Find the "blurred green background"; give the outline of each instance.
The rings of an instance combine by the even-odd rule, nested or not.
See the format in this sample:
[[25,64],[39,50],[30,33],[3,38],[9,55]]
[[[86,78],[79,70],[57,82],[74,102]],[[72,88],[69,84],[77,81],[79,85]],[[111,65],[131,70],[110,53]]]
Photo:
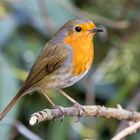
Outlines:
[[[95,36],[95,62],[88,75],[75,85],[64,90],[81,104],[97,104],[106,106],[115,107],[120,104],[125,108],[138,111],[140,104],[140,1],[138,0],[87,0],[0,0],[0,110],[2,110],[12,98],[20,88],[26,77],[39,52],[44,45],[57,30],[66,22],[71,19],[78,17],[84,17],[92,19],[100,27],[104,28],[105,32]],[[79,122],[75,123],[74,120],[77,118],[64,118],[63,122],[55,121],[44,122],[32,127],[28,125],[28,119],[31,114],[42,109],[51,107],[45,99],[37,91],[34,94],[25,96],[21,101],[16,104],[8,114],[6,118],[0,123],[0,138],[3,140],[24,140],[28,139],[37,140],[82,140],[88,138],[92,138],[98,140],[107,140],[114,136],[118,132],[124,129],[128,124],[127,120],[121,122],[113,119],[95,118],[81,118]],[[52,92],[48,94],[58,105],[67,106],[71,105],[67,100],[58,94]],[[136,133],[136,134],[127,138],[129,140],[136,140],[140,138],[140,133]]]

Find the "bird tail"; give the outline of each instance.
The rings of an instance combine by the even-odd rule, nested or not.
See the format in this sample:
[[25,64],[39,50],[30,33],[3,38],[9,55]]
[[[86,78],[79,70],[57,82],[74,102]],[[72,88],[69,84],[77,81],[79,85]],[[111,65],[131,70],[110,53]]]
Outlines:
[[14,105],[22,96],[25,92],[26,92],[27,88],[24,88],[24,87],[19,90],[19,91],[13,98],[10,102],[5,108],[1,113],[0,111],[0,120],[4,119],[3,118],[10,110]]

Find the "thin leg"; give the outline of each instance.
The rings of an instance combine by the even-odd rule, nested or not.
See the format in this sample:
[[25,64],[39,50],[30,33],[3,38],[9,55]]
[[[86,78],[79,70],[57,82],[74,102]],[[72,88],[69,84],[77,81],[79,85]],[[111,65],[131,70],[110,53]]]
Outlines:
[[60,106],[55,105],[55,104],[47,95],[45,91],[41,89],[41,92],[44,96],[49,102],[53,107],[54,108],[59,109],[61,114],[61,116],[59,122],[62,122],[63,120],[64,115],[63,117],[64,113]]
[[47,100],[48,100],[50,104],[54,107],[56,106],[54,102],[48,97],[45,91],[41,89],[42,96],[43,94],[44,96]]
[[73,98],[66,94],[63,90],[59,90],[59,92],[71,102],[74,104],[78,103],[79,104],[78,102],[73,99]]
[[[78,108],[78,116],[82,116],[80,115],[84,112],[84,108],[76,101],[71,97],[64,92],[63,90],[59,90],[59,92],[71,102],[73,103],[76,108]],[[79,119],[78,118],[78,120],[79,120]]]

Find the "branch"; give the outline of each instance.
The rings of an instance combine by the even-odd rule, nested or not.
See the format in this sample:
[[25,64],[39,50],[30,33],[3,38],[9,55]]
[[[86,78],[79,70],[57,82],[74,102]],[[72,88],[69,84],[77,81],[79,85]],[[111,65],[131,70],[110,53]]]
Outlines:
[[128,127],[119,133],[114,137],[110,140],[121,140],[127,136],[133,134],[134,132],[135,134],[137,130],[140,129],[140,121],[136,123],[135,123],[132,125]]
[[[136,123],[132,122],[129,122],[130,123],[134,123],[130,125],[132,126],[127,127],[126,124],[128,124],[128,122],[127,123],[125,122],[121,122],[121,123],[118,128],[117,132],[118,134],[111,139],[114,140],[120,140],[124,138],[129,135],[134,134],[132,133],[136,133],[137,130],[140,129],[140,121]],[[134,95],[131,100],[130,100],[127,108],[132,110],[136,110],[139,106],[140,104],[139,99],[140,101],[140,89],[137,89],[139,90],[135,92],[137,93],[133,93]]]
[[[128,104],[126,108],[128,110],[137,110],[140,105],[140,101],[139,103],[140,99],[140,90],[139,88],[136,92],[132,93],[133,96],[131,98],[128,102]],[[116,134],[120,132],[126,128],[126,126],[127,128],[130,122],[128,121],[121,121],[121,122],[118,127],[116,131]]]
[[[80,117],[97,117],[112,118],[120,120],[126,120],[139,121],[140,119],[140,113],[136,112],[129,111],[121,108],[108,108],[103,106],[93,105],[91,106],[80,106],[84,109],[82,110],[84,111],[80,112]],[[51,120],[58,117],[65,116],[77,116],[79,115],[79,111],[78,107],[72,106],[74,107],[62,107],[55,109],[45,109],[41,111],[35,113],[31,115],[30,120],[29,118],[29,123],[30,125],[34,125],[40,122],[47,120]]]
[[71,3],[69,1],[63,0],[59,0],[59,2],[58,0],[59,4],[63,6],[63,8],[64,8],[71,13],[76,16],[78,17],[82,16],[80,17],[88,17],[93,18],[96,23],[101,23],[107,26],[115,29],[119,29],[120,31],[120,29],[124,29],[128,28],[130,24],[128,20],[116,21],[113,20],[108,18],[97,15],[95,15],[92,13],[87,12],[83,10],[82,10],[79,8],[75,6]]

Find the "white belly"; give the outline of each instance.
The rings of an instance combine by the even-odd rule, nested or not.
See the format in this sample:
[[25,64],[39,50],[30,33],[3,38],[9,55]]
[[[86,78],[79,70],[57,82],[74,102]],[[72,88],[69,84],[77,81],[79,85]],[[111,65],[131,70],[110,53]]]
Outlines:
[[[44,79],[43,78],[43,82],[44,83],[40,84],[44,86],[41,88],[45,88],[47,90],[55,90],[65,88],[71,86],[81,79],[82,78],[87,74],[88,70],[82,74],[77,76],[73,76],[73,74],[71,73],[60,74],[59,71],[57,74],[57,72],[54,74],[48,77],[46,75],[46,80]],[[44,80],[46,81],[45,83]]]

